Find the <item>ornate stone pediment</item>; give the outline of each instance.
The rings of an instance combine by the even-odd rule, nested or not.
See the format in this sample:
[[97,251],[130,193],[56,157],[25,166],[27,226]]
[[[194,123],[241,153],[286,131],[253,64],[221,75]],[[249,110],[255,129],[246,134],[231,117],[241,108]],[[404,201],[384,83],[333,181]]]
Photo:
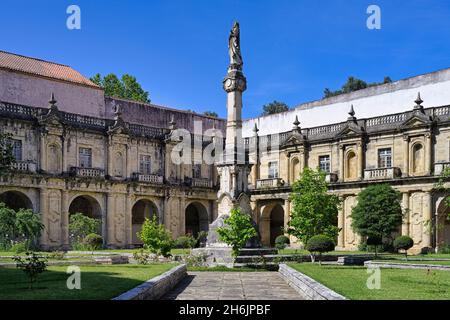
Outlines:
[[347,123],[344,128],[339,131],[336,135],[335,137],[338,138],[361,136],[364,132],[364,128],[358,124],[357,118],[355,117],[355,113],[353,105],[351,105],[351,108],[349,112],[350,117],[347,119]]
[[417,99],[415,101],[416,104],[410,117],[405,120],[400,127],[402,129],[418,127],[428,126],[432,121],[431,117],[426,115],[425,110],[424,112],[424,108],[422,105],[423,101],[421,98],[420,93],[419,91]]
[[44,115],[40,116],[38,120],[39,124],[46,126],[61,127],[62,125],[61,114],[56,104],[57,100],[56,102],[53,92],[51,98],[49,102],[50,108],[49,106],[49,111]]
[[306,143],[306,137],[302,135],[297,133],[298,134],[294,133],[295,134],[291,134],[287,140],[281,145],[282,148],[291,147],[293,147],[303,145]]

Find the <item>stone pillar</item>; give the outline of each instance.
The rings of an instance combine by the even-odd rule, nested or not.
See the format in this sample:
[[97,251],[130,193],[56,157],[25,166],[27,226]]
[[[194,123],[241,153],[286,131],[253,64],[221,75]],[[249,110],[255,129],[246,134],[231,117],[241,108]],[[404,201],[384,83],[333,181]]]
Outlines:
[[344,249],[345,245],[344,241],[345,237],[345,195],[342,200],[342,204],[338,212],[338,228],[340,229],[338,237],[338,241],[337,245],[338,249]]
[[61,142],[62,148],[61,153],[62,151],[62,171],[63,173],[69,171],[67,167],[68,166],[67,151],[67,140],[65,136],[61,137]]
[[41,221],[45,227],[45,228],[41,235],[40,243],[44,245],[48,245],[49,244],[48,237],[49,228],[48,221],[48,190],[45,188],[40,189],[39,211],[41,215]]
[[423,248],[431,248],[431,244],[432,244],[431,240],[432,234],[431,226],[432,218],[432,197],[430,192],[426,192],[423,197],[423,211]]
[[358,164],[358,179],[361,180],[363,179],[364,175],[363,171],[364,169],[364,155],[362,142],[358,142],[357,145]]
[[113,137],[109,136],[109,140],[107,144],[107,155],[106,159],[107,163],[107,174],[111,176],[112,178],[113,174],[113,147],[112,138]]
[[405,135],[404,137],[403,135],[403,169],[402,176],[404,177],[408,177],[409,175],[409,137]]
[[343,145],[339,145],[339,182],[343,182],[344,180],[344,161],[345,163],[344,154],[344,147]]
[[113,235],[114,229],[114,221],[115,201],[115,197],[116,196],[111,193],[107,193],[106,196],[106,206],[104,210],[104,212],[102,212],[102,235],[104,239],[104,243],[109,246],[114,244],[109,241],[114,239]]
[[402,192],[402,207],[404,215],[403,218],[402,230],[401,234],[405,236],[409,236],[409,222],[410,218],[409,207],[409,194],[408,192],[404,192],[403,194]]
[[289,220],[290,222],[290,219],[291,203],[289,199],[286,199],[285,201],[284,222],[284,227],[287,231]]
[[425,173],[426,175],[430,175],[432,171],[431,167],[432,149],[432,137],[431,133],[426,133],[425,136]]
[[46,134],[42,132],[40,135],[40,169],[44,171],[48,170],[47,169],[46,160],[46,150],[45,145],[46,147],[45,139],[46,141]]
[[69,205],[70,207],[69,200],[69,195],[68,191],[64,190],[62,191],[61,214],[61,238],[62,244],[64,248],[68,248],[70,244],[69,237]]
[[125,198],[126,204],[125,226],[126,244],[127,246],[131,246],[133,244],[132,223],[132,209],[133,205],[132,196],[128,193]]

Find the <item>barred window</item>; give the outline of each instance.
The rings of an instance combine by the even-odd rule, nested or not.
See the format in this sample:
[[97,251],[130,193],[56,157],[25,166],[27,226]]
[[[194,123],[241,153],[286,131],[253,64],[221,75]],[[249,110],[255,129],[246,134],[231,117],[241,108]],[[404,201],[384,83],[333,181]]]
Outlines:
[[22,141],[20,140],[11,140],[12,149],[13,157],[14,157],[16,161],[22,161]]
[[278,162],[269,162],[269,175],[268,173],[269,179],[273,179],[278,178]]
[[140,174],[145,175],[150,175],[151,173],[151,157],[148,155],[141,155],[140,158]]
[[381,168],[388,168],[392,167],[392,153],[391,148],[385,148],[383,149],[379,149],[378,152],[378,167]]
[[92,166],[92,149],[90,148],[79,148],[79,163],[80,167],[85,168],[91,168]]
[[320,170],[321,170],[327,173],[330,173],[331,168],[330,161],[330,157],[329,155],[325,155],[323,156],[319,156],[319,166]]

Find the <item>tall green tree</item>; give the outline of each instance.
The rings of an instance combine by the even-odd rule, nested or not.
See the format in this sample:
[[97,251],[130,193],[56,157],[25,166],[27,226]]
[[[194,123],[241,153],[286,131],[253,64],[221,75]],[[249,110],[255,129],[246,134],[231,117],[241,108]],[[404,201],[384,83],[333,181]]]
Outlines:
[[5,174],[11,169],[11,164],[15,163],[15,159],[13,155],[13,146],[11,142],[11,136],[10,134],[2,133],[0,131],[0,175],[4,175]]
[[300,178],[293,184],[290,198],[292,205],[291,214],[291,218],[288,225],[288,233],[294,236],[306,245],[309,239],[317,235],[324,235],[334,239],[338,236],[339,230],[337,223],[338,211],[342,200],[336,195],[328,193],[328,185],[326,181],[326,173],[320,170],[314,170],[309,168],[305,168]]
[[363,237],[375,238],[376,239],[390,238],[392,233],[398,230],[402,223],[403,214],[400,201],[400,193],[387,184],[380,184],[376,185],[371,185],[359,193],[357,200],[357,204],[352,210],[351,219],[352,217],[352,229]]
[[284,112],[289,110],[289,106],[286,104],[285,103],[274,100],[273,102],[266,104],[263,107],[263,111],[262,115],[265,116],[279,113]]
[[106,96],[117,97],[146,103],[150,103],[149,94],[148,92],[144,90],[135,77],[128,74],[125,74],[119,79],[115,74],[111,73],[103,77],[99,74],[94,75],[90,80],[104,89]]

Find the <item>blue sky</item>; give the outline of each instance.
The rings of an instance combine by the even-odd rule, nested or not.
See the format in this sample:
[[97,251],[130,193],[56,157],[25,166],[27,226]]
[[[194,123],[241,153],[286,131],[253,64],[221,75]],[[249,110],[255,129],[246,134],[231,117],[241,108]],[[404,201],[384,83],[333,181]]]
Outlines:
[[[244,71],[248,80],[248,90],[244,93],[244,118],[259,116],[263,104],[275,100],[285,101],[290,106],[322,98],[324,88],[338,89],[350,74],[370,82],[381,81],[385,75],[395,80],[450,67],[450,2],[446,0],[375,0],[371,1],[359,0],[310,1],[296,0],[176,0],[130,1],[98,0],[94,1],[74,0],[32,1],[2,0],[0,14],[0,49],[70,65],[88,77],[96,73],[129,73],[136,76],[150,95],[152,102],[177,108],[191,109],[197,112],[214,110],[222,117],[226,116],[225,94],[221,87],[221,80],[225,75],[228,61],[227,41],[232,22],[236,19],[241,23],[241,44],[244,62]],[[66,9],[71,3],[81,7],[81,30],[67,30],[66,25]],[[382,30],[368,30],[366,9],[371,4],[379,5],[382,11]]]

